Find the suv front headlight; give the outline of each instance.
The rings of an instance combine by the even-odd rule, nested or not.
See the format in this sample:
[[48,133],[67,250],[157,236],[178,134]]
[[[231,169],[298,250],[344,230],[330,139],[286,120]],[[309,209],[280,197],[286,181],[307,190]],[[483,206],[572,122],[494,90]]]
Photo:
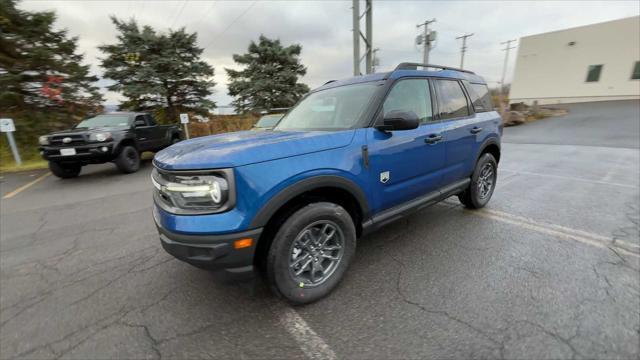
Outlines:
[[39,139],[39,144],[42,145],[49,145],[49,141],[48,136],[40,136]]
[[199,172],[191,171],[166,171],[154,169],[151,176],[152,183],[156,189],[157,199],[161,207],[170,212],[181,214],[198,214],[222,212],[232,207],[235,201],[235,197],[232,191],[233,172],[229,169],[210,171],[203,170]]

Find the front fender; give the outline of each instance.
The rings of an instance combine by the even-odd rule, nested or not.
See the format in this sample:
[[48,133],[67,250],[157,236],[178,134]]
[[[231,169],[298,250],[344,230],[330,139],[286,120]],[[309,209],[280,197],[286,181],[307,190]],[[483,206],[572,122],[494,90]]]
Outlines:
[[301,179],[298,176],[291,185],[292,179],[287,180],[285,185],[263,205],[252,220],[250,228],[256,228],[265,226],[271,217],[285,204],[297,196],[317,188],[330,187],[338,188],[349,192],[356,198],[364,219],[368,219],[369,215],[369,208],[367,199],[363,190],[353,181],[343,176],[335,174],[317,174],[313,175],[309,174],[301,174],[305,177]]

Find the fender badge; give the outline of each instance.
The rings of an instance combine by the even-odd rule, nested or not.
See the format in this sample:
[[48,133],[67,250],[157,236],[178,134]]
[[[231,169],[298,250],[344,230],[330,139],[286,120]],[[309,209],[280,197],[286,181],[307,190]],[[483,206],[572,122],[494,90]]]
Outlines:
[[390,173],[389,171],[385,171],[380,173],[380,182],[384,184],[388,182],[390,179]]

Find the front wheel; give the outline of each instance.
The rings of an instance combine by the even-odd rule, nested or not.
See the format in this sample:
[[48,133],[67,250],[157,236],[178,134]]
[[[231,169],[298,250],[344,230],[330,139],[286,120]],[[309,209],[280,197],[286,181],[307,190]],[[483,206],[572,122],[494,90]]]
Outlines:
[[121,172],[126,173],[131,173],[135,172],[139,169],[140,163],[140,155],[138,151],[135,147],[127,145],[122,148],[115,161],[116,166]]
[[489,201],[495,188],[497,180],[497,163],[494,157],[489,153],[484,153],[477,162],[476,166],[472,175],[471,182],[468,188],[458,196],[461,203],[471,209],[478,209],[484,207]]
[[356,232],[352,218],[345,209],[338,205],[326,202],[310,204],[297,211],[287,219],[276,234],[268,253],[267,264],[267,278],[272,289],[293,304],[303,304],[315,301],[329,294],[339,283],[348,267],[355,252],[356,244]]
[[63,179],[76,177],[80,174],[81,170],[81,165],[77,164],[63,164],[51,161],[50,160],[49,165],[50,171],[56,176]]

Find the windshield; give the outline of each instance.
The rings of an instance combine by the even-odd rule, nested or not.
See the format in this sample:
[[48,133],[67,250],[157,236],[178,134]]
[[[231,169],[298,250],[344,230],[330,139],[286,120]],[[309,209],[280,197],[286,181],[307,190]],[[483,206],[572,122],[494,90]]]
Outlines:
[[361,84],[348,85],[324,90],[313,93],[306,97],[279,122],[275,130],[335,130],[348,129],[354,127],[362,114],[377,88],[377,83],[365,83]]
[[75,128],[84,128],[107,127],[124,127],[129,126],[129,115],[98,115],[98,116],[81,121]]
[[264,128],[269,128],[275,126],[276,123],[282,118],[284,114],[269,114],[271,115],[266,115],[261,118],[260,119],[256,124],[255,127]]

